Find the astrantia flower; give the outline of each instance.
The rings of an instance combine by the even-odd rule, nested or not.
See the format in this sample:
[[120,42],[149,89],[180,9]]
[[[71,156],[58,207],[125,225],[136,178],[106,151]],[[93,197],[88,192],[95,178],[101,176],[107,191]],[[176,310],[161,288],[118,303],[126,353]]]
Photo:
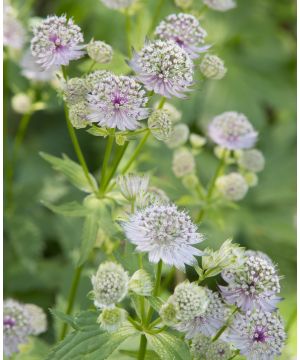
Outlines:
[[146,107],[148,100],[141,85],[131,78],[126,76],[118,76],[112,75],[105,77],[93,86],[91,92],[87,97],[88,105],[90,112],[88,116],[89,121],[98,123],[101,126],[112,128],[117,128],[120,130],[134,130],[139,127],[139,121],[146,118],[148,115],[149,111]]
[[10,299],[4,301],[3,306],[3,327],[4,354],[9,357],[14,353],[18,352],[19,345],[26,343],[28,341],[28,337],[33,331],[30,320],[30,316],[27,310],[24,305],[16,301]]
[[129,280],[128,275],[121,265],[111,262],[105,262],[99,266],[96,274],[92,276],[91,281],[92,281],[93,289],[92,293],[94,300],[95,306],[99,308],[112,307],[117,303],[121,301],[126,295],[128,290],[128,282]]
[[259,257],[263,259],[269,263],[274,266],[273,262],[269,256],[263,252],[260,251],[248,250],[246,251],[245,252],[245,256],[250,257]]
[[85,79],[74,77],[76,78],[71,78],[64,82],[62,86],[63,88],[63,97],[65,101],[69,104],[76,104],[80,102],[84,101],[87,93],[87,88],[85,83]]
[[225,199],[232,201],[238,201],[243,199],[247,193],[248,189],[248,186],[245,179],[242,175],[238,173],[232,172],[231,174],[225,175],[219,177],[216,182],[216,186],[218,190],[222,195]]
[[101,64],[109,63],[112,59],[113,54],[112,47],[104,42],[102,41],[96,41],[92,40],[87,46],[86,51],[90,58],[94,61]]
[[19,93],[13,96],[11,101],[12,103],[12,107],[14,111],[21,114],[25,114],[30,112],[32,108],[32,100],[30,96],[25,93]]
[[87,88],[89,93],[90,92],[93,90],[93,89],[98,83],[103,81],[104,79],[109,78],[113,75],[109,72],[105,70],[97,70],[95,71],[90,73],[86,76],[85,81],[85,85]]
[[149,176],[145,175],[139,175],[131,173],[124,175],[120,175],[117,179],[117,183],[120,188],[121,192],[123,195],[127,200],[131,200],[135,199],[138,194],[142,192],[146,192],[148,187],[149,181]]
[[187,321],[191,320],[205,312],[209,303],[206,291],[203,287],[198,286],[196,283],[191,283],[186,281],[176,286],[174,293],[171,297],[170,301],[175,305],[176,311],[176,316],[178,321]]
[[222,293],[222,296],[227,303],[236,305],[244,311],[255,309],[260,309],[264,311],[274,311],[278,302],[282,299],[276,295],[280,292],[280,286],[279,282],[280,278],[274,265],[261,257],[249,256],[246,259],[242,270],[228,270],[221,274],[222,276],[229,286],[221,286],[219,287]]
[[263,155],[262,152],[256,149],[249,149],[251,150],[246,150],[242,151],[239,157],[238,162],[239,166],[240,166],[245,169],[252,172],[259,172],[263,170],[265,165],[265,160]]
[[21,61],[20,66],[21,64],[21,72],[23,76],[30,80],[36,81],[39,82],[45,82],[54,79],[54,73],[53,69],[45,70],[38,64],[35,62],[35,58],[32,55],[30,50],[28,50],[25,54]]
[[260,311],[254,311],[253,313],[249,312],[245,314],[237,314],[234,319],[231,325],[224,335],[225,339],[233,344],[236,348],[240,350],[241,355],[246,356],[248,360],[271,360],[280,355],[283,347],[286,336],[281,318],[279,317],[277,313],[271,313]]
[[212,291],[208,289],[205,289],[209,303],[204,313],[200,314],[189,320],[180,322],[176,327],[177,330],[186,333],[186,338],[190,339],[194,337],[197,333],[203,333],[204,335],[211,336],[215,335],[218,330],[224,325],[230,314],[230,310],[222,301],[217,293]]
[[218,80],[223,78],[225,75],[227,71],[226,67],[224,65],[224,61],[216,55],[206,54],[200,64],[200,69],[202,73],[206,78]]
[[165,141],[167,145],[170,149],[174,149],[183,145],[187,142],[189,135],[189,127],[185,124],[181,123],[175,125],[171,134],[169,138]]
[[124,223],[123,226],[127,239],[137,246],[137,251],[142,252],[148,252],[150,261],[156,263],[162,260],[165,264],[172,265],[180,269],[184,269],[185,264],[193,265],[196,262],[194,256],[200,256],[204,253],[192,246],[203,241],[203,236],[197,232],[197,227],[192,222],[189,216],[184,211],[179,211],[175,205],[167,205],[153,205],[139,211],[132,215],[128,222]]
[[199,22],[197,18],[192,15],[183,13],[175,14],[168,15],[166,19],[160,22],[155,31],[155,35],[159,37],[162,40],[171,40],[175,42],[187,52],[191,58],[197,58],[200,53],[207,50],[208,46],[203,46],[204,40],[208,33],[201,27]]
[[7,1],[4,1],[3,8],[3,45],[18,50],[22,48],[25,41],[25,31],[23,26],[17,18],[15,10],[11,6]]
[[173,96],[181,98],[185,97],[184,93],[190,90],[189,88],[193,83],[193,63],[188,54],[178,45],[173,41],[164,41],[159,40],[149,43],[147,43],[139,53],[135,53],[132,60],[130,61],[130,65],[137,74],[137,78],[143,83],[148,90],[152,90],[156,93],[169,98]]
[[46,331],[47,329],[47,318],[45,313],[42,308],[34,304],[26,304],[24,305],[29,315],[32,332],[30,332],[34,335],[38,335]]
[[212,341],[211,338],[206,336],[202,334],[198,334],[192,339],[191,350],[194,360],[228,360],[233,356],[233,352],[229,344],[219,339],[215,341]]
[[236,5],[235,0],[203,0],[203,3],[213,10],[224,12],[232,9],[236,7]]
[[243,149],[252,147],[255,143],[257,139],[257,133],[252,126],[245,115],[240,113],[234,112],[225,112],[215,117],[210,124],[208,130],[209,135],[214,142],[221,146],[225,148],[234,150],[239,149]]
[[172,164],[172,170],[176,177],[180,178],[194,172],[196,164],[195,165],[195,160],[193,154],[186,148],[180,148],[174,152]]
[[[176,123],[180,120],[182,116],[182,112],[180,111],[174,106],[168,102],[165,102],[163,106],[163,109],[168,111],[170,115],[170,120],[171,118],[172,123]],[[159,106],[159,101],[154,104],[154,108],[158,108]]]
[[165,303],[162,306],[159,312],[159,314],[161,318],[164,323],[165,324],[169,326],[175,326],[177,323],[178,322],[177,317],[177,308],[175,303],[169,297],[169,300]]
[[164,191],[158,188],[151,186],[153,187],[148,187],[147,191],[138,193],[137,197],[136,198],[136,206],[139,208],[145,208],[154,204],[159,205],[166,204],[170,203],[170,200]]
[[127,315],[126,310],[122,309],[116,307],[112,307],[114,308],[107,308],[103,309],[100,315],[96,321],[100,324],[100,328],[104,330],[109,332],[113,332],[120,328],[125,320]]
[[85,128],[89,123],[87,119],[87,116],[88,112],[86,104],[84,101],[80,101],[80,102],[73,104],[72,103],[69,107],[69,117],[70,121],[74,128],[81,129],[81,128]]
[[119,9],[117,10],[124,9],[125,9],[132,5],[137,0],[101,0],[103,4],[109,8],[114,9]]
[[169,139],[172,134],[173,127],[172,126],[171,115],[169,111],[165,109],[157,109],[151,114],[148,120],[148,126],[150,130],[154,137],[155,137],[159,140],[165,140]]
[[31,41],[31,48],[32,54],[36,60],[37,63],[41,65],[43,69],[48,69],[54,67],[58,67],[62,65],[68,65],[71,60],[75,60],[81,58],[85,52],[83,51],[84,45],[82,45],[83,39],[80,27],[74,24],[72,19],[67,19],[66,16],[50,16],[44,20],[33,29],[34,36]]

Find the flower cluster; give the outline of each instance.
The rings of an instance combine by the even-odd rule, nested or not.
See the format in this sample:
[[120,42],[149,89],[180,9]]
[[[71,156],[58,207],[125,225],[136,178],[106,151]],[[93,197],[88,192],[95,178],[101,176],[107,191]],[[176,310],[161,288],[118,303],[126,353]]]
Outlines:
[[153,111],[148,120],[148,126],[153,136],[159,140],[168,140],[172,134],[172,126],[171,113],[166,109],[158,109],[154,111]]
[[149,176],[144,175],[142,176],[130,173],[126,175],[120,175],[117,179],[117,184],[119,185],[121,192],[126,199],[130,201],[136,199],[136,198],[140,193],[144,193],[147,191],[149,182]]
[[176,177],[180,178],[190,174],[194,172],[195,168],[195,160],[193,155],[188,149],[183,147],[184,148],[180,148],[174,152],[172,166],[173,173],[174,173]]
[[228,360],[233,356],[233,352],[229,344],[221,340],[218,340],[213,342],[210,337],[208,337],[202,334],[197,334],[193,339],[191,347],[191,351],[195,360]]
[[104,42],[102,41],[96,41],[92,40],[87,46],[86,49],[87,53],[92,60],[98,63],[103,64],[108,63],[112,60],[113,52],[112,47]]
[[216,182],[216,186],[219,191],[224,198],[231,201],[238,201],[243,199],[247,193],[248,189],[248,187],[247,183],[245,179],[241,174],[234,172],[230,173],[230,174],[219,177]]
[[226,67],[224,65],[224,61],[217,56],[215,55],[206,54],[200,64],[200,70],[205,77],[211,79],[219,80],[223,78],[225,75],[227,71]]
[[236,5],[235,0],[203,0],[203,3],[213,10],[224,12],[232,9],[236,7]]

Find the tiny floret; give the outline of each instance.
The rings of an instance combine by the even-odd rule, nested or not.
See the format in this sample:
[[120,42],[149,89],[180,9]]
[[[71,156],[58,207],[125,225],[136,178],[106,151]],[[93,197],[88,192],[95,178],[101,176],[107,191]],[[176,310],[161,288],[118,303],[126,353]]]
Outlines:
[[44,20],[33,29],[34,36],[31,41],[31,50],[36,62],[41,65],[43,69],[56,68],[63,65],[68,65],[71,60],[75,60],[81,58],[84,54],[83,36],[79,27],[73,23],[73,19],[67,19],[66,16],[50,16]]
[[143,193],[147,191],[148,186],[149,182],[149,176],[147,175],[141,175],[130,173],[129,174],[123,175],[118,176],[117,181],[117,183],[120,188],[122,194],[126,199],[130,201],[135,199],[139,193]]
[[193,154],[186,148],[180,148],[175,151],[173,156],[172,167],[173,172],[176,177],[180,178],[190,174],[194,172],[196,164],[195,165],[195,160]]
[[248,187],[247,183],[245,179],[241,174],[233,172],[233,173],[219,177],[216,182],[216,186],[218,190],[224,198],[230,201],[239,201],[243,199],[247,193],[248,189]]
[[96,41],[92,40],[87,46],[86,50],[89,57],[94,61],[98,63],[103,64],[109,63],[112,59],[113,53],[112,47],[104,42],[102,41]]
[[200,70],[203,75],[207,78],[211,79],[218,80],[222,79],[225,75],[227,71],[226,67],[224,65],[224,61],[216,55],[206,54],[200,64]]
[[255,144],[258,135],[249,121],[245,115],[240,113],[234,112],[225,112],[215,117],[210,124],[208,130],[209,135],[214,142],[219,145],[225,148],[233,150],[250,148]]
[[169,111],[165,109],[157,109],[151,114],[148,120],[148,126],[153,136],[159,140],[165,140],[169,139],[172,134],[173,128],[172,126],[171,115]]
[[157,205],[161,205],[170,203],[170,200],[164,191],[158,188],[152,186],[148,188],[146,192],[140,192],[137,197],[136,200],[136,206],[139,208],[145,208],[152,205],[156,204]]
[[122,76],[99,74],[103,76],[102,80],[95,83],[87,97],[88,105],[90,114],[88,116],[89,121],[98,123],[98,125],[110,128],[116,128],[123,131],[126,130],[136,130],[139,126],[139,121],[146,118],[148,115],[149,111],[146,107],[148,99],[141,85],[132,78],[126,76]]
[[242,269],[232,270],[227,270],[222,273],[222,276],[229,286],[221,286],[219,287],[226,302],[230,304],[234,304],[244,311],[259,309],[270,312],[275,310],[277,304],[281,299],[278,295],[280,291],[280,278],[274,265],[261,257],[253,256],[247,256]]
[[206,143],[207,142],[206,138],[200,135],[192,133],[189,138],[191,144],[193,148],[198,149],[202,148]]
[[203,0],[203,3],[213,10],[224,12],[232,9],[236,7],[236,3],[235,0]]
[[171,40],[173,41],[187,52],[191,58],[197,58],[201,52],[206,51],[208,47],[207,46],[203,46],[205,37],[207,36],[207,32],[201,27],[199,22],[197,18],[192,15],[183,13],[175,14],[168,15],[166,19],[160,22],[155,31],[155,35],[162,40]]
[[185,264],[193,265],[196,260],[193,256],[200,256],[204,253],[192,246],[203,241],[203,236],[197,231],[197,227],[192,222],[189,216],[184,212],[178,210],[176,206],[171,204],[159,205],[155,204],[138,211],[130,217],[128,222],[123,223],[123,227],[128,240],[137,246],[137,251],[142,252],[148,252],[150,262],[157,263],[161,260],[166,264],[174,266],[180,269],[184,269]]
[[245,356],[250,360],[272,360],[276,358],[280,355],[283,347],[286,336],[282,320],[277,313],[270,313],[257,310],[253,312],[248,312],[245,314],[237,314],[234,319],[232,324],[226,332],[225,335],[225,339],[233,344],[236,348],[240,350],[241,355]]
[[256,172],[260,172],[264,169],[265,163],[265,159],[261,151],[260,151],[256,149],[251,149],[249,150],[244,150],[240,155],[238,161],[239,166],[251,172],[258,173]]
[[152,90],[156,93],[169,98],[174,96],[180,98],[185,98],[185,92],[189,91],[190,87],[193,83],[193,73],[194,75],[193,63],[188,54],[181,47],[171,40],[165,41],[157,40],[146,44],[140,52],[134,54],[133,58],[129,63],[132,68],[137,74],[138,80],[142,82],[148,90]]
[[34,304],[26,304],[25,307],[29,315],[31,327],[32,327],[32,334],[34,335],[38,335],[45,332],[47,329],[47,318],[45,313],[42,308]]
[[137,1],[135,0],[101,0],[103,4],[109,8],[117,10],[122,10],[127,8],[134,4]]
[[97,321],[100,325],[100,328],[108,332],[113,332],[119,329],[122,325],[126,319],[127,314],[125,310],[115,307],[111,308],[107,308],[103,309],[97,320]]
[[121,265],[111,262],[105,262],[99,266],[96,274],[92,276],[91,282],[92,280],[93,289],[92,294],[94,299],[94,303],[97,308],[113,307],[117,303],[121,301],[126,295],[128,290],[128,282],[129,280],[128,275]]
[[183,145],[187,142],[189,136],[190,130],[189,132],[189,128],[186,124],[182,123],[180,123],[175,125],[172,132],[170,136],[166,141],[167,146],[171,149],[174,149]]

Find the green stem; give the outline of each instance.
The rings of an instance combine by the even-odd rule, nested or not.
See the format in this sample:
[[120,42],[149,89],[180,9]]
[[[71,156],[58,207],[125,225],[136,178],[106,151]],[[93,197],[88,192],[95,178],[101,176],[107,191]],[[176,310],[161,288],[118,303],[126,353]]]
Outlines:
[[228,359],[230,360],[234,359],[238,354],[239,356],[240,350],[236,350],[234,353],[234,355]]
[[127,11],[125,14],[125,28],[126,36],[127,52],[129,59],[131,56],[131,42],[130,38],[131,26],[131,18]]
[[143,334],[142,333],[140,340],[140,344],[138,356],[138,360],[144,360],[146,353],[147,343],[147,339],[145,335]]
[[159,317],[151,323],[149,325],[149,329],[153,328],[154,327],[160,323],[161,323],[162,319]]
[[228,327],[232,318],[233,315],[238,311],[238,307],[235,306],[234,310],[232,312],[228,318],[226,322],[218,331],[214,337],[213,336],[212,342],[214,342],[218,339],[220,338],[220,337]]
[[[154,297],[158,296],[159,292],[161,279],[162,267],[162,260],[160,260],[157,266],[156,276],[155,287],[154,285],[153,295]],[[151,321],[154,310],[151,306],[149,309],[149,310],[146,322],[146,324],[149,324]]]
[[162,109],[166,101],[166,98],[164,97],[162,97],[158,105],[157,109]]
[[[69,315],[72,313],[73,308],[76,294],[80,280],[81,275],[83,267],[84,266],[81,266],[76,269],[72,282],[71,288],[69,293],[67,309],[66,310],[66,314]],[[68,327],[68,323],[64,323],[60,336],[60,340],[63,340],[66,335]]]
[[90,73],[96,64],[96,61],[92,61],[92,62],[86,73],[88,73],[86,74]]
[[21,119],[16,135],[13,150],[13,163],[17,158],[19,149],[25,136],[27,128],[28,128],[29,122],[31,118],[32,113],[30,112],[25,114],[24,114]]
[[113,135],[109,135],[106,146],[103,163],[102,165],[101,176],[100,184],[99,189],[99,194],[103,196],[103,192],[106,180],[106,173],[110,157],[114,141],[114,137]]
[[160,12],[164,2],[164,0],[159,0],[157,6],[155,10],[154,15],[152,19],[151,25],[149,31],[149,33],[151,33],[155,27],[160,14]]

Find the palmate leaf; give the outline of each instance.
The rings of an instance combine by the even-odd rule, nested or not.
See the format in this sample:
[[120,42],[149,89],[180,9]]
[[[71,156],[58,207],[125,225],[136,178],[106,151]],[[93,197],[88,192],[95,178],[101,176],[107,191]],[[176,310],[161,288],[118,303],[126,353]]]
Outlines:
[[78,329],[68,334],[66,338],[55,346],[45,360],[102,360],[106,359],[128,338],[137,334],[137,333],[133,326],[128,323],[114,333],[103,332],[100,328],[96,321],[97,319],[97,313],[93,311],[84,311],[75,320]]
[[191,356],[187,345],[183,340],[171,333],[164,332],[157,334],[146,334],[147,339],[150,345],[155,351],[161,360],[190,360]]
[[42,152],[41,151],[40,155],[43,159],[50,163],[53,167],[55,169],[63,173],[73,185],[82,191],[89,193],[92,193],[94,189],[92,188],[97,188],[97,183],[94,177],[89,173],[89,177],[94,187],[92,187],[85,174],[81,166],[69,158],[64,154],[62,159]]

